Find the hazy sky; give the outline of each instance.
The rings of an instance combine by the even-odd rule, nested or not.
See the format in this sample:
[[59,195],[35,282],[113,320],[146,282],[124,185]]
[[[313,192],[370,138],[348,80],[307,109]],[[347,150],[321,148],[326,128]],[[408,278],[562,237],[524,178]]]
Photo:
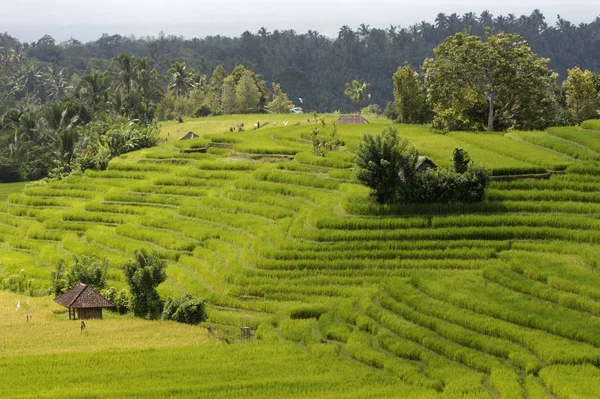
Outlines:
[[557,13],[574,23],[590,22],[600,14],[599,0],[584,0],[571,2],[551,0],[506,0],[499,2],[488,2],[469,0],[447,2],[436,0],[298,0],[294,1],[258,0],[249,1],[239,0],[81,0],[0,0],[0,31],[6,31],[22,40],[33,41],[48,33],[59,41],[73,37],[82,41],[95,40],[103,33],[141,36],[146,35],[155,35],[162,31],[168,34],[183,35],[187,37],[201,37],[218,34],[238,37],[245,30],[256,32],[262,25],[269,29],[294,29],[300,33],[312,29],[328,36],[335,36],[342,25],[356,26],[361,23],[383,28],[391,24],[405,27],[423,20],[433,22],[436,14],[442,12],[449,14],[456,12],[460,14],[470,11],[478,13],[488,8],[494,15],[513,13],[517,15],[530,14],[533,9],[539,8],[545,15],[549,24],[554,24]]

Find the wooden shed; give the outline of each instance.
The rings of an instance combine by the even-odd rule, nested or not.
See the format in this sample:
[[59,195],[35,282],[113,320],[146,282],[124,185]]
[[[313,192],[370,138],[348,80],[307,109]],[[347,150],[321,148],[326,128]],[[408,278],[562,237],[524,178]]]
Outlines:
[[69,312],[69,320],[74,319],[102,319],[102,309],[115,307],[115,305],[86,285],[86,284],[80,283],[64,293],[60,296],[54,299],[55,302],[67,308]]
[[344,115],[339,118],[335,123],[340,124],[367,124],[370,122],[360,115]]
[[190,131],[184,136],[179,140],[186,140],[198,138],[199,136],[193,132]]
[[437,168],[437,165],[428,157],[423,156],[419,156],[416,163],[415,168],[417,172],[423,172],[429,169],[433,168]]

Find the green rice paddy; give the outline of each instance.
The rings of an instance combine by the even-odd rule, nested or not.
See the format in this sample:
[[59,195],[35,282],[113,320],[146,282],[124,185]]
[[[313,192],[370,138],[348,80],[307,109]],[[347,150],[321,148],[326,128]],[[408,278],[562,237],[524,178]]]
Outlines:
[[[313,155],[309,135],[315,120],[305,114],[245,132],[227,132],[238,117],[201,119],[162,127],[166,144],[116,158],[105,172],[88,171],[79,176],[10,194],[0,209],[0,274],[3,287],[20,293],[1,293],[0,393],[2,397],[254,397],[600,398],[600,276],[598,272],[600,249],[600,166],[595,155],[600,148],[600,130],[572,128],[551,129],[547,132],[514,132],[503,135],[457,133],[438,135],[421,126],[397,126],[399,134],[440,165],[449,165],[453,148],[461,147],[495,174],[510,177],[492,181],[485,202],[477,204],[376,206],[368,199],[368,190],[356,183],[352,155],[363,132],[379,133],[387,123],[377,119],[368,125],[343,125],[338,132],[346,147],[320,158]],[[208,300],[209,322],[217,336],[209,336],[204,326],[190,327],[112,315],[90,327],[86,336],[47,298],[31,298],[25,295],[43,295],[50,285],[50,274],[61,259],[70,263],[75,255],[93,254],[110,260],[109,286],[126,287],[119,266],[141,247],[156,251],[168,261],[168,280],[158,288],[164,297],[190,293]],[[28,324],[14,306],[18,299],[41,315]],[[239,339],[240,322],[249,324],[254,334],[247,343]],[[200,138],[187,141],[173,140],[193,130]],[[266,116],[247,116],[249,122]]]

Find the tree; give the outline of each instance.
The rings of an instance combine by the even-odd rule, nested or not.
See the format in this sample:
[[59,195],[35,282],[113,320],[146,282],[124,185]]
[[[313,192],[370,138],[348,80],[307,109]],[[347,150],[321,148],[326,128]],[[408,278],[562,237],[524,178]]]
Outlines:
[[452,157],[453,167],[455,172],[460,174],[464,174],[468,170],[472,163],[467,151],[466,151],[461,148],[455,148],[453,151],[453,159]]
[[84,75],[80,83],[79,92],[82,98],[84,98],[88,105],[89,105],[93,112],[95,112],[98,106],[108,100],[108,95],[110,87],[110,81],[106,73],[98,70],[93,70],[90,74]]
[[131,307],[135,315],[150,318],[157,317],[162,312],[163,306],[163,302],[155,288],[166,280],[166,262],[158,257],[156,252],[150,254],[145,250],[135,251],[135,260],[126,262],[123,267],[123,271],[131,293]]
[[426,93],[422,85],[421,79],[416,71],[411,68],[407,61],[404,66],[399,68],[393,76],[394,90],[394,95],[398,117],[396,121],[402,123],[414,123],[419,124],[427,122],[431,113],[428,108],[426,98]]
[[589,70],[583,71],[578,67],[568,70],[568,77],[563,83],[563,89],[566,95],[567,110],[572,121],[578,124],[585,120],[597,117],[600,104],[600,95],[596,89],[595,78],[595,74]]
[[190,83],[190,75],[187,70],[184,62],[174,62],[172,66],[168,69],[168,73],[171,74],[171,79],[169,85],[169,89],[176,93],[177,96],[187,95],[189,91]]
[[222,65],[218,65],[213,71],[211,76],[209,80],[210,94],[210,107],[214,115],[220,115],[223,111],[221,101],[223,85],[224,81],[227,76],[226,70]]
[[548,101],[552,101],[557,76],[547,66],[548,60],[537,56],[522,37],[516,34],[500,34],[489,36],[485,42],[480,37],[459,33],[448,38],[434,50],[435,58],[425,60],[423,67],[428,97],[434,108],[436,115],[436,126],[445,129],[460,129],[477,130],[485,127],[489,132],[498,127],[502,128],[526,126],[532,119],[541,117],[540,108]]
[[122,53],[113,59],[113,63],[116,65],[117,85],[117,89],[124,88],[126,93],[129,94],[131,90],[132,84],[135,77],[135,72],[136,60],[135,56]]
[[279,84],[274,83],[272,84],[273,90],[273,98],[271,102],[267,106],[267,111],[270,113],[280,114],[285,113],[289,113],[293,105],[287,94],[283,92]]
[[347,96],[356,104],[360,107],[363,103],[367,100],[368,96],[367,92],[370,86],[367,82],[359,82],[358,80],[354,80],[350,83],[346,83],[346,87],[344,93]]
[[224,79],[221,92],[221,105],[223,114],[232,114],[237,112],[237,106],[235,93],[236,89],[233,75],[229,75]]
[[108,259],[105,258],[102,260],[94,256],[83,256],[79,257],[75,257],[75,261],[67,275],[67,278],[70,288],[80,282],[90,286],[97,290],[101,290],[105,287],[107,272],[108,272],[109,264]]
[[248,71],[241,76],[235,88],[235,96],[237,107],[241,113],[249,113],[258,112],[261,96],[261,94],[252,76]]
[[408,141],[399,141],[395,127],[388,127],[380,134],[375,136],[369,133],[365,134],[360,142],[355,158],[359,170],[357,176],[359,181],[372,189],[371,195],[377,203],[388,204],[396,202],[399,194],[399,188],[403,185],[410,185],[414,182],[415,168],[417,157],[416,151],[408,147]]

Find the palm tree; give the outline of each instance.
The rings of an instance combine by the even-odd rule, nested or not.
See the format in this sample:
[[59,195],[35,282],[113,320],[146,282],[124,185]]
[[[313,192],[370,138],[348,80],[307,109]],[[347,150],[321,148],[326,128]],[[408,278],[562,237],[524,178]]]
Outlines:
[[358,34],[362,39],[364,42],[369,35],[370,31],[370,25],[367,25],[363,23],[361,23],[358,28],[357,31]]
[[111,85],[107,73],[97,70],[93,70],[91,73],[83,76],[80,85],[80,95],[86,100],[93,111],[95,111],[98,105],[108,100],[108,92]]
[[480,24],[484,27],[492,27],[493,25],[493,16],[488,10],[484,10],[480,15],[479,20]]
[[136,59],[135,68],[135,80],[137,84],[137,87],[142,97],[142,101],[145,105],[147,110],[153,105],[157,104],[161,99],[163,92],[163,88],[161,84],[162,78],[153,64],[145,57],[140,59]]
[[130,93],[135,74],[135,65],[136,61],[135,56],[122,53],[113,59],[113,63],[117,66],[117,89],[124,88],[127,94]]
[[262,39],[266,39],[270,34],[265,27],[261,27],[258,32],[258,34]]
[[32,63],[31,63],[24,67],[21,74],[17,77],[13,84],[12,93],[37,94],[39,93],[39,89],[38,84],[42,76],[41,71]]
[[171,80],[169,84],[169,89],[175,92],[177,96],[185,95],[189,92],[190,82],[190,76],[187,70],[184,62],[174,62],[167,72],[171,74]]
[[462,18],[461,23],[462,21],[463,28],[468,29],[473,27],[477,22],[476,15],[472,12],[468,12],[463,15]]
[[444,32],[448,27],[448,18],[445,13],[440,13],[435,17],[436,28],[442,32]]
[[535,9],[532,13],[529,18],[531,21],[533,27],[536,31],[537,32],[541,32],[547,29],[548,27],[547,23],[545,21],[545,17],[541,12],[539,9]]
[[50,65],[42,74],[43,85],[45,90],[46,97],[51,100],[57,101],[61,101],[67,91],[72,88],[65,75],[66,68],[60,68],[54,64]]
[[43,125],[41,128],[47,140],[52,143],[54,157],[63,166],[69,165],[75,159],[76,146],[79,138],[76,126],[78,118],[76,115],[67,121],[67,110],[62,108],[58,103],[52,103],[45,111],[42,116],[42,121]]
[[450,34],[454,34],[460,31],[460,22],[461,24],[460,17],[455,13],[454,13],[449,16],[447,21],[448,29]]

